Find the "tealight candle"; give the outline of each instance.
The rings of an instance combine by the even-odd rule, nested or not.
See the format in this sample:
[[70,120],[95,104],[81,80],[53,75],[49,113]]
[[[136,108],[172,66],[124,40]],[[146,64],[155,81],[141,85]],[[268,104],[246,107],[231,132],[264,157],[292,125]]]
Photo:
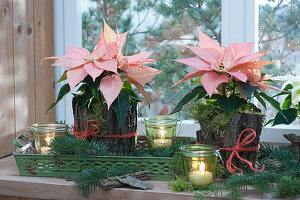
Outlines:
[[55,134],[54,133],[52,138],[49,134],[47,134],[44,139],[44,141],[46,145],[41,147],[41,154],[48,154],[50,149],[49,145],[50,145],[51,140],[54,138]]
[[160,147],[166,147],[171,146],[171,139],[166,139],[165,136],[166,133],[165,132],[164,127],[161,127],[160,130],[160,138],[152,140],[155,142],[152,145],[153,148]]
[[210,185],[212,183],[213,177],[212,173],[208,171],[205,171],[205,163],[203,162],[194,162],[193,165],[193,170],[189,174],[189,180],[192,185],[196,187],[201,187]]

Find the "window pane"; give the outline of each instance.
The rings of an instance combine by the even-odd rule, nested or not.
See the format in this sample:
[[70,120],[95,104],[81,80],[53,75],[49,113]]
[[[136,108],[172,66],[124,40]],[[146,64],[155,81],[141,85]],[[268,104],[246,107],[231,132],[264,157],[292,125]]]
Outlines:
[[[265,67],[264,73],[272,74],[273,76],[294,75],[300,75],[300,47],[299,43],[300,39],[300,0],[261,0],[259,8],[259,50],[261,51],[271,49],[263,59],[275,61],[278,63]],[[267,110],[263,110],[266,114],[267,120],[274,118],[277,112],[273,107],[269,106]],[[273,85],[281,87],[283,83],[277,82]],[[274,94],[278,91],[270,90],[268,94]],[[279,97],[278,100],[282,103],[285,97]],[[299,119],[292,124],[299,125],[300,123]]]
[[[186,75],[193,68],[171,61],[174,59],[195,56],[185,47],[189,45],[198,45],[197,25],[205,33],[219,42],[221,41],[221,0],[204,0],[200,1],[196,0],[185,1],[181,0],[130,0],[114,0],[108,1],[94,0],[86,1],[82,1],[82,15],[83,47],[87,48],[91,50],[98,40],[99,28],[102,24],[102,18],[107,19],[108,24],[112,27],[118,26],[120,32],[129,31],[126,44],[123,48],[123,55],[131,55],[143,51],[154,51],[153,59],[159,61],[151,67],[165,71],[154,78],[152,82],[144,87],[148,91],[151,99],[151,107],[150,110],[146,104],[141,103],[139,113],[140,117],[162,114],[169,114],[183,96],[195,87],[190,80],[171,89],[170,87]],[[189,119],[188,106],[180,112],[181,117],[185,119]]]

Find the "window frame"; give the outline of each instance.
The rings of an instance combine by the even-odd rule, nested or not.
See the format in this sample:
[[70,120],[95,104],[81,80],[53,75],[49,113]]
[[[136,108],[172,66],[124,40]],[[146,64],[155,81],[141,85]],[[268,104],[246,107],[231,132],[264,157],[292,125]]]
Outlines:
[[[258,0],[222,0],[222,44],[227,46],[231,43],[244,42],[251,42],[255,41],[254,47],[254,51],[258,51],[258,42],[259,4]],[[65,54],[65,46],[82,46],[81,7],[81,0],[54,0],[54,36],[55,56],[61,56]],[[295,126],[280,125],[273,127],[267,126],[262,129],[261,141],[277,143],[290,143],[282,135],[285,133],[291,133],[300,134],[300,126]],[[73,124],[74,120],[72,110],[72,97],[69,93],[56,107],[56,120],[58,121],[62,120],[69,124]],[[199,124],[195,124],[192,120],[183,120],[181,123],[181,131],[180,136],[196,136],[195,132],[200,129]],[[56,67],[55,70],[55,80],[57,81],[65,69]],[[138,123],[138,129],[141,136],[145,131],[144,126],[142,122],[142,118],[139,118]],[[55,93],[57,97],[59,89],[65,82],[56,84],[55,89]]]

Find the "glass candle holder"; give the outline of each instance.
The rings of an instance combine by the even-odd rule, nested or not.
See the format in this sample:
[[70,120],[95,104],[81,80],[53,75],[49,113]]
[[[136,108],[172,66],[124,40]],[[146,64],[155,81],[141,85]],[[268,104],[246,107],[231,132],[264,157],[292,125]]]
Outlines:
[[32,133],[35,144],[36,152],[38,154],[48,154],[50,149],[49,145],[50,145],[51,140],[56,136],[61,135],[66,135],[67,133],[67,129],[68,129],[67,125],[63,124],[55,123],[36,123],[31,126],[30,130]]
[[219,152],[216,147],[210,145],[196,144],[191,145],[185,145],[180,148],[183,157],[184,167],[184,175],[185,179],[191,183],[193,187],[206,187],[213,183],[215,177]]
[[144,120],[146,132],[146,135],[148,139],[148,143],[150,147],[154,148],[159,147],[166,147],[171,145],[173,140],[176,136],[176,128],[178,120],[177,119],[173,117],[163,116],[157,116],[153,117],[149,117],[149,118]]

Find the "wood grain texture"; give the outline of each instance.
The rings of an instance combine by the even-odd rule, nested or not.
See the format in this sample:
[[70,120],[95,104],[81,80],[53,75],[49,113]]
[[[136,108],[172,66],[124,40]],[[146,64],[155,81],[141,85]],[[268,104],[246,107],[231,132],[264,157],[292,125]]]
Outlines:
[[0,200],[38,200],[40,199],[32,198],[26,198],[18,197],[6,196],[0,195]]
[[15,129],[14,106],[14,72],[13,55],[14,51],[13,38],[13,9],[12,0],[1,0],[0,3],[0,60],[0,157],[10,154],[13,150],[12,140],[15,138]]
[[[66,200],[82,200],[84,198],[78,194],[78,190],[72,181],[67,181],[60,178],[38,177],[31,177],[19,176],[19,174],[14,158],[11,156],[0,160],[0,195],[27,198],[53,199]],[[153,185],[153,190],[141,190],[125,188],[117,188],[107,191],[103,191],[97,190],[91,193],[88,199],[93,200],[99,199],[104,200],[170,200],[193,200],[195,199],[192,193],[178,192],[172,192],[168,186],[168,181],[146,181]],[[261,194],[258,192],[252,191],[249,187],[248,190],[243,192],[243,199],[253,200],[260,199],[273,199],[271,194]],[[229,199],[218,197],[204,198],[207,199]],[[224,197],[229,193],[223,192],[223,197]]]
[[13,19],[14,23],[13,27],[14,43],[14,68],[15,90],[15,109],[16,131],[16,136],[24,133],[25,127],[35,122],[35,103],[36,105],[35,96],[35,76],[34,49],[34,43],[33,8],[33,0],[13,0]]
[[15,137],[21,133],[25,132],[25,128],[33,123],[41,121],[55,121],[55,112],[48,115],[43,114],[54,100],[54,67],[48,67],[49,63],[44,63],[44,65],[40,66],[41,59],[48,56],[53,56],[54,52],[53,31],[53,0],[0,0],[0,93],[0,157],[8,155],[12,153],[14,149],[12,142]]
[[52,111],[48,114],[44,114],[51,104],[55,101],[54,74],[54,67],[50,66],[51,62],[45,61],[41,66],[41,60],[46,57],[54,55],[54,51],[53,14],[53,0],[34,0],[34,33],[35,37],[34,42],[34,48],[35,56],[34,60],[35,64],[36,100],[36,122],[47,122],[55,120],[55,112]]

